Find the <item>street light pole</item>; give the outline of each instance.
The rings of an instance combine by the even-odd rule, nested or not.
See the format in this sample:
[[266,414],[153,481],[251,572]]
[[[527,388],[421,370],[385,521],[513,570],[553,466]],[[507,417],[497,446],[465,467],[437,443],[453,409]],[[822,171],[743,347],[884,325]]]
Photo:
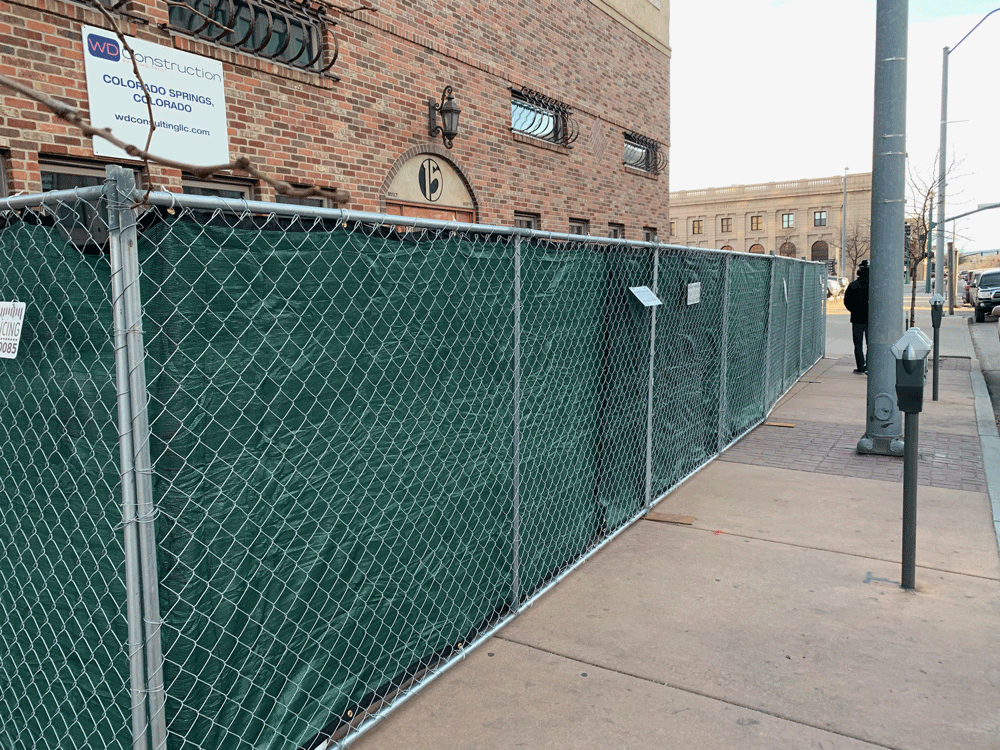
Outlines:
[[902,418],[895,396],[895,359],[890,348],[903,331],[903,290],[899,275],[902,259],[904,235],[906,128],[905,114],[907,71],[908,0],[878,0],[876,8],[876,28],[872,195],[871,200],[871,246],[867,373],[866,432],[857,445],[858,454],[902,455],[904,447]]
[[[947,109],[947,93],[949,48],[944,46],[943,51],[941,108],[938,191],[936,248],[933,266],[935,270],[935,292],[940,291],[943,278],[942,270],[945,266],[941,263],[945,249],[945,203],[946,159]],[[954,296],[953,291],[949,296],[949,314],[953,314],[954,302]]]
[[[942,87],[939,162],[938,199],[938,216],[935,258],[929,265],[929,274],[936,269],[936,282],[941,283],[937,276],[941,275],[942,266],[940,261],[941,253],[945,252],[944,226],[945,220],[945,182],[947,162],[946,147],[948,58],[950,53],[956,50],[987,18],[1000,10],[1000,6],[988,13],[951,49],[943,47]],[[949,311],[953,315],[954,295],[954,283],[952,283],[949,298],[950,302]],[[956,268],[951,268],[951,277],[953,282]],[[935,289],[941,289],[936,285]]]

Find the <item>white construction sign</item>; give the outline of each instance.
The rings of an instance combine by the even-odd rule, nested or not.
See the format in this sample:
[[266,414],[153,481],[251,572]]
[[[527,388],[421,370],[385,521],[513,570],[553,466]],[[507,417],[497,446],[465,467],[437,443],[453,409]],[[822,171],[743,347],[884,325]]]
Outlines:
[[[229,162],[228,137],[223,69],[221,62],[126,36],[132,55],[121,43],[114,33],[96,27],[82,26],[84,55],[91,123],[99,128],[110,128],[115,137],[140,148],[145,147],[150,127],[150,103],[156,128],[148,150],[153,154],[200,166]],[[123,159],[134,159],[99,136],[92,141],[95,155]],[[133,68],[133,56],[149,95],[149,104]]]
[[26,307],[26,303],[20,302],[0,302],[0,358],[6,358],[13,359],[17,357]]

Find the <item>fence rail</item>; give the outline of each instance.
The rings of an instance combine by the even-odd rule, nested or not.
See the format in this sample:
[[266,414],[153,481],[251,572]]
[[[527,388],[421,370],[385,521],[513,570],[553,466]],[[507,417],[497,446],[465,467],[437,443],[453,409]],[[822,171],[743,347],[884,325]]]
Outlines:
[[[353,212],[137,191],[130,172],[110,167],[105,186],[0,200],[0,301],[27,303],[17,358],[0,360],[1,411],[9,435],[0,451],[3,483],[0,618],[0,743],[4,748],[314,748],[347,746],[649,510],[655,502],[765,418],[782,393],[823,354],[825,267],[784,258]],[[645,285],[661,303],[647,308],[631,290]]]

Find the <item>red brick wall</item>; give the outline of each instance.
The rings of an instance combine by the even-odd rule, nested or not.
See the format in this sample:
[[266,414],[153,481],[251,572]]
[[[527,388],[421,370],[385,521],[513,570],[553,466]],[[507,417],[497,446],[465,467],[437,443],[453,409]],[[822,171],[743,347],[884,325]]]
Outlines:
[[[622,166],[622,132],[629,129],[669,144],[669,57],[585,0],[458,2],[445,6],[425,0],[379,0],[379,11],[340,16],[330,32],[339,42],[340,58],[332,70],[339,82],[165,31],[167,5],[160,0],[131,3],[128,12],[147,23],[120,18],[126,34],[222,60],[226,82],[231,154],[247,154],[253,162],[281,179],[349,190],[351,209],[377,211],[383,207],[386,177],[406,151],[434,141],[427,134],[427,99],[439,99],[443,86],[451,84],[462,111],[459,136],[448,156],[471,183],[482,223],[511,225],[515,210],[541,214],[542,229],[565,231],[569,217],[590,219],[593,234],[605,234],[608,222],[625,223],[627,237],[641,239],[642,226],[657,226],[665,236],[668,200],[666,171],[655,179]],[[0,2],[0,74],[27,80],[46,93],[72,103],[88,115],[80,24],[109,27],[102,14],[82,4],[60,0]],[[8,179],[13,190],[40,190],[38,154],[92,158],[90,140],[31,100],[0,90],[0,146],[8,151]],[[570,149],[545,147],[510,134],[510,87],[524,85],[570,105],[581,134]],[[178,189],[180,172],[154,167],[154,185]],[[259,197],[272,200],[273,192],[264,184]]]

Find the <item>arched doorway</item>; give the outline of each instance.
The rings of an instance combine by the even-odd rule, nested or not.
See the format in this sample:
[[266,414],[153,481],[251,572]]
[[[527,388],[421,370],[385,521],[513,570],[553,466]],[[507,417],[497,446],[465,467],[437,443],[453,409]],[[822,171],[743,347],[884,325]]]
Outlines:
[[754,253],[763,254],[765,251],[764,247],[760,244],[753,244],[749,249],[749,253]]
[[779,251],[780,255],[787,257],[795,257],[796,253],[796,247],[794,243],[786,241],[780,246]]
[[410,149],[399,158],[383,184],[383,204],[385,213],[441,220],[473,223],[477,220],[476,202],[468,182],[460,169],[439,146],[430,144]]
[[811,249],[811,259],[814,261],[818,261],[823,262],[829,260],[829,247],[828,243],[822,240],[814,242]]

